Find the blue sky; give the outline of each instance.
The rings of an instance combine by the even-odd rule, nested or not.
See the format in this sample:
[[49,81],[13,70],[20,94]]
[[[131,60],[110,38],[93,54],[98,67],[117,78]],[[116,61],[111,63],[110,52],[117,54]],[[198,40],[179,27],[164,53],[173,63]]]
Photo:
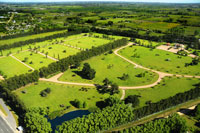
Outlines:
[[63,2],[68,1],[66,2],[81,1],[124,1],[139,2],[157,2],[172,3],[200,3],[200,0],[0,0],[0,2]]

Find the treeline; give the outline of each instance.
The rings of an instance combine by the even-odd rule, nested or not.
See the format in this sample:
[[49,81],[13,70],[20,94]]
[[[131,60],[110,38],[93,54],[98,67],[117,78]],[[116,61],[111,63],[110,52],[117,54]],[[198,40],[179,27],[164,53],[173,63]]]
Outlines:
[[30,83],[37,82],[39,78],[39,73],[37,70],[31,73],[19,75],[20,76],[15,76],[0,82],[0,92],[1,96],[6,103],[19,115],[17,116],[22,116],[26,111],[27,109],[24,104],[19,98],[19,97],[12,92],[14,90],[21,87],[26,85]]
[[11,48],[20,47],[26,45],[28,45],[32,43],[42,42],[42,41],[54,39],[61,37],[65,37],[77,34],[79,34],[83,31],[74,31],[72,32],[65,32],[52,35],[41,38],[29,39],[30,40],[21,41],[10,44],[4,44],[0,45],[0,50],[10,49]]
[[145,106],[134,110],[135,118],[135,120],[139,119],[145,116],[158,112],[166,109],[177,105],[197,98],[200,97],[200,84],[197,84],[195,88],[185,92],[176,94],[176,95],[170,97],[165,99],[163,99],[155,103],[148,103],[150,104]]
[[1,36],[0,37],[1,40],[14,39],[12,38],[22,37],[30,35],[39,34],[47,32],[50,32],[62,30],[67,29],[64,27],[60,28],[62,27],[54,29],[49,29],[38,31],[25,32],[25,33],[15,34],[11,35]]
[[52,74],[57,72],[60,71],[64,72],[65,71],[71,66],[75,66],[81,62],[94,56],[96,56],[111,50],[115,48],[123,46],[127,44],[128,42],[128,40],[124,38],[122,39],[120,39],[107,44],[96,47],[93,47],[93,48],[86,51],[82,51],[78,53],[75,55],[70,56],[66,58],[64,58],[56,62],[54,62],[48,65],[48,67],[43,67],[39,69],[40,73],[40,77],[45,77]]
[[0,81],[0,89],[6,88],[10,90],[11,91],[12,91],[26,85],[30,83],[37,82],[39,79],[39,73],[36,69],[34,72],[20,75],[19,76],[15,76],[2,81],[1,83]]
[[61,126],[58,127],[56,132],[62,133],[65,132],[72,133],[79,132],[86,133],[93,132],[93,133],[98,131],[114,127],[118,125],[120,125],[133,120],[134,116],[132,109],[132,108],[124,104],[115,104],[115,105],[111,107],[109,106],[105,108],[101,111],[97,111],[96,113],[92,113],[81,118],[79,118],[79,117],[69,121],[64,122]]
[[132,30],[114,30],[98,28],[92,27],[91,30],[93,32],[101,33],[104,34],[113,35],[129,37],[133,38],[137,38],[153,41],[162,42],[160,41],[168,42],[172,43],[173,42],[186,44],[191,47],[193,46],[191,45],[199,45],[197,48],[198,49],[200,49],[200,45],[200,44],[199,44],[197,39],[193,36],[189,36],[179,35],[178,36],[170,33],[167,33],[163,36],[151,36],[147,34],[141,35],[136,31]]
[[[101,130],[105,130],[114,127],[121,125],[119,124],[124,124],[130,122],[130,121],[134,121],[146,116],[166,109],[188,101],[200,97],[200,84],[199,84],[195,86],[197,87],[195,88],[190,90],[182,93],[179,93],[173,96],[159,101],[155,103],[150,103],[147,105],[143,107],[132,110],[132,112],[129,112],[130,110],[128,109],[124,112],[128,111],[129,114],[130,115],[125,114],[124,116],[123,112],[124,114],[123,107],[120,112],[117,107],[120,106],[120,105],[125,108],[125,106],[122,102],[122,104],[117,104],[111,107],[107,107],[100,111],[95,112],[97,113],[91,114],[82,118],[76,118],[70,121],[65,122],[60,126],[58,128],[58,132],[66,132],[64,131],[73,132],[81,131],[86,132],[96,132]],[[109,119],[108,121],[106,117],[107,113],[109,115]],[[123,121],[121,121],[121,116],[123,116]],[[114,122],[117,118],[119,122]],[[105,117],[100,117],[100,116],[104,116]],[[116,110],[114,109],[112,108],[116,108]],[[109,123],[106,122],[109,121]],[[112,113],[109,112],[111,111]]]
[[187,127],[185,119],[178,115],[178,114],[174,114],[166,118],[160,119],[143,124],[144,125],[135,126],[131,128],[125,129],[121,131],[118,131],[118,133],[163,133],[161,132],[170,133],[186,133],[188,131],[188,127]]

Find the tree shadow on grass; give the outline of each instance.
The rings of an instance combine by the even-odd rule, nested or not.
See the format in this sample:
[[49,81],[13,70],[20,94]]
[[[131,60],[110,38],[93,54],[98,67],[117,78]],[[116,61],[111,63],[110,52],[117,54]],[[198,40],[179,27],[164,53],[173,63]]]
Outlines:
[[101,109],[105,108],[106,106],[105,102],[103,101],[97,101],[96,104],[97,107]]
[[83,76],[82,71],[71,71],[74,73],[84,79],[86,79],[84,75]]

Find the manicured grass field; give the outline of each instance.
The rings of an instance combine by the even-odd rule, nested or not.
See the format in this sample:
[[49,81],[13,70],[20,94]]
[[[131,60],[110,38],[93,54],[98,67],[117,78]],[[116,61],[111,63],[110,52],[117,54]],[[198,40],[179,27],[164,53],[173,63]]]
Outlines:
[[26,52],[22,52],[18,54],[15,54],[14,56],[22,61],[27,57],[29,59],[25,62],[23,62],[30,66],[34,68],[34,69],[38,69],[44,66],[46,66],[51,63],[54,62],[54,61],[48,58],[46,58],[46,57],[39,54],[37,54],[33,52],[28,51]]
[[142,96],[138,99],[140,99],[140,105],[138,106],[144,106],[146,101],[152,100],[150,101],[155,102],[156,102],[162,99],[169,98],[167,97],[173,96],[178,93],[187,91],[195,87],[194,85],[200,82],[200,80],[199,79],[187,78],[168,77],[167,77],[165,78],[164,78],[162,82],[158,85],[154,87],[150,88],[141,89],[135,90],[126,90],[126,97],[130,95],[138,95]]
[[10,57],[6,57],[0,58],[0,72],[1,70],[4,74],[2,75],[7,75],[7,77],[11,77],[15,75],[18,75],[28,73],[28,72],[30,69],[16,60],[9,56]]
[[57,31],[44,33],[31,35],[30,36],[20,37],[12,39],[4,40],[0,40],[0,45],[7,44],[11,44],[16,42],[23,41],[31,39],[40,38],[47,36],[48,36],[59,33],[65,32],[67,30],[60,30],[62,31]]
[[[181,58],[178,58],[178,55],[177,55],[173,53],[161,50],[155,49],[151,50],[151,49],[139,46],[134,46],[132,47],[128,47],[120,51],[119,53],[129,59],[143,66],[160,71],[161,71],[174,74],[193,75],[200,75],[200,64],[192,66],[185,67],[185,63],[190,63],[192,62],[192,58],[190,57],[185,57],[181,56]],[[135,55],[134,54],[140,57],[138,58],[133,56]]]
[[65,41],[64,44],[65,44],[77,47],[84,49],[90,49],[90,48],[99,46],[113,41],[117,39],[120,39],[124,37],[116,36],[110,36],[112,35],[107,36],[114,39],[111,39],[103,38],[103,34],[94,33],[88,34],[88,33],[86,34],[81,34],[78,36],[73,36],[73,38],[71,37],[70,39],[69,37],[64,40]]
[[[102,81],[106,78],[107,78],[115,83],[116,83],[121,86],[136,86],[149,84],[156,81],[158,77],[158,75],[154,73],[150,72],[147,72],[145,70],[137,68],[133,68],[135,67],[131,64],[123,60],[119,57],[113,54],[102,54],[104,55],[97,56],[90,59],[82,63],[80,68],[78,69],[70,69],[65,72],[61,77],[59,80],[72,82],[91,83],[102,83]],[[96,75],[94,79],[93,80],[89,80],[81,78],[82,77],[76,74],[76,73],[82,70],[83,63],[85,63],[85,62],[89,63],[91,67],[92,68],[96,70]],[[122,80],[119,78],[123,76],[123,74],[128,74],[129,76],[130,77],[126,80]],[[136,77],[137,74],[144,73],[145,71],[146,73],[145,76],[146,77]]]
[[147,45],[158,46],[161,45],[166,43],[164,42],[158,42],[150,41],[142,39],[136,39],[136,41],[139,45],[139,41],[141,45]]
[[[51,111],[54,111],[62,109],[64,107],[60,107],[60,105],[71,106],[70,101],[77,99],[83,102],[85,101],[87,103],[87,107],[86,109],[91,107],[95,107],[97,101],[101,101],[110,96],[108,95],[110,94],[101,94],[97,92],[96,88],[93,88],[89,87],[87,92],[85,91],[80,91],[79,89],[83,88],[80,86],[71,86],[60,84],[48,82],[41,81],[37,83],[39,84],[33,85],[33,84],[26,87],[24,87],[15,91],[15,92],[19,97],[25,104],[25,106],[29,108],[34,107],[50,107]],[[47,88],[48,86],[51,90],[51,93],[46,97],[42,97],[40,94],[41,91]],[[117,96],[120,98],[121,96],[121,91],[120,94],[116,95]],[[22,91],[26,91],[26,93],[22,93]]]
[[60,60],[62,58],[67,57],[71,55],[73,55],[79,52],[80,52],[80,50],[66,46],[59,44],[55,44],[53,45],[49,45],[43,48],[43,47],[40,48],[40,52],[43,52],[45,54],[47,51],[48,53],[48,55],[54,58],[58,59],[59,56]]

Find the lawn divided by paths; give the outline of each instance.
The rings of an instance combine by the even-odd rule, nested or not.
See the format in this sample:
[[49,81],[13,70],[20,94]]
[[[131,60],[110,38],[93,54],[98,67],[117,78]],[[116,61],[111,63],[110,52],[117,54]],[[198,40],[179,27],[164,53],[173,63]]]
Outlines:
[[142,96],[138,99],[140,99],[140,106],[144,106],[146,101],[150,101],[155,102],[159,101],[162,99],[168,98],[168,97],[176,95],[178,93],[184,92],[189,90],[193,88],[195,88],[195,84],[200,83],[200,80],[198,79],[193,78],[189,78],[171,77],[166,77],[161,81],[162,82],[154,87],[142,89],[132,90],[126,90],[126,97],[130,95],[138,95]]
[[55,62],[54,61],[48,58],[46,58],[46,57],[39,54],[33,53],[35,52],[28,51],[26,52],[22,52],[18,54],[12,55],[14,56],[20,60],[23,61],[27,56],[28,60],[25,62],[23,62],[35,69],[38,69],[44,66],[48,66],[48,64],[53,63],[51,62]]
[[181,58],[176,54],[169,52],[161,50],[155,49],[152,50],[152,49],[139,46],[131,46],[133,47],[128,47],[118,52],[121,54],[121,55],[131,60],[136,63],[149,68],[160,71],[168,73],[175,74],[190,75],[199,76],[200,74],[200,64],[192,66],[185,67],[185,63],[190,63],[192,62],[192,58],[191,57],[187,57],[181,56]]
[[57,44],[52,44],[54,45],[49,45],[43,48],[42,46],[39,50],[39,51],[44,53],[44,55],[47,51],[49,56],[57,59],[61,59],[67,57],[71,55],[73,55],[79,52],[80,52],[80,50],[73,48],[68,47],[63,45]]
[[30,69],[21,63],[9,56],[9,57],[0,58],[0,72],[1,70],[4,74],[2,75],[7,75],[7,77],[13,77],[14,75],[18,75],[28,73],[28,72]]
[[[85,83],[93,83],[91,84],[99,83],[97,84],[102,83],[102,81],[106,78],[107,78],[120,86],[137,86],[150,84],[154,82],[158,79],[158,75],[154,73],[147,71],[144,70],[139,68],[135,68],[134,65],[131,64],[123,60],[119,57],[113,54],[105,54],[98,56],[92,58],[82,63],[80,68],[78,69],[70,69],[65,72],[58,80],[70,82]],[[89,80],[81,78],[82,77],[75,73],[82,70],[82,67],[85,62],[89,63],[92,66],[90,67],[96,70],[96,75],[94,79],[93,80]],[[129,76],[130,77],[126,80],[122,80],[119,78],[123,76],[123,74],[128,74]],[[136,77],[136,75],[143,73],[146,72],[145,77]]]
[[[21,88],[15,91],[14,91],[25,104],[25,106],[29,108],[36,107],[50,107],[50,111],[54,111],[59,110],[64,108],[59,105],[69,106],[71,105],[70,102],[76,99],[81,100],[79,101],[84,102],[84,100],[87,104],[87,109],[91,107],[95,107],[97,101],[101,101],[109,97],[109,94],[99,94],[95,87],[86,87],[89,88],[87,92],[85,91],[80,91],[79,89],[83,88],[80,86],[71,86],[62,84],[40,81],[36,84],[28,85],[28,86]],[[48,86],[51,90],[51,93],[46,97],[42,97],[40,94],[41,91],[47,88]],[[121,94],[121,91],[120,94],[115,95],[120,98]],[[22,93],[22,91],[24,91],[27,93]]]

